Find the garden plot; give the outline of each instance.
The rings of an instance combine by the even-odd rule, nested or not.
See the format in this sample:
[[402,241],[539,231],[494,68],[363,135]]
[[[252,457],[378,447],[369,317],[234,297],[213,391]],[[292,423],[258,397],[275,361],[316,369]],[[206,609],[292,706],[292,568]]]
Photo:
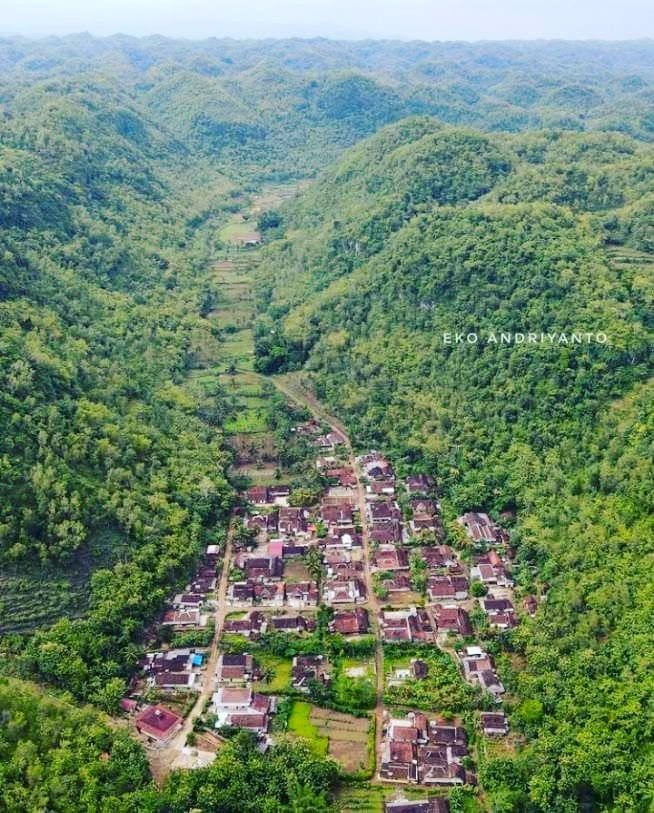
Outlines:
[[297,701],[293,705],[288,725],[289,731],[293,734],[307,740],[314,753],[331,757],[341,765],[346,772],[351,773],[368,770],[371,764],[370,743],[370,721],[368,717],[360,718],[327,709],[320,708],[303,701]]

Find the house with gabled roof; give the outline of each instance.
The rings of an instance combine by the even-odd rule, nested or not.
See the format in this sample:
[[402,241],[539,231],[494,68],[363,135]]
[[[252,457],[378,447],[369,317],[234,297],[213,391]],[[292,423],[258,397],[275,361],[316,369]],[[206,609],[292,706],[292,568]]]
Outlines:
[[216,671],[216,677],[221,682],[247,682],[253,679],[255,672],[254,657],[248,653],[223,653],[219,658]]
[[467,636],[472,634],[472,627],[469,615],[463,608],[438,605],[435,609],[435,615],[438,632],[453,632],[463,636]]
[[354,635],[367,633],[369,629],[369,619],[368,612],[365,608],[359,607],[352,610],[340,610],[335,612],[329,624],[329,631],[343,635]]
[[480,726],[483,734],[492,737],[499,737],[506,736],[509,730],[509,726],[507,718],[505,714],[501,712],[482,712],[480,715]]
[[413,474],[407,476],[405,479],[405,487],[409,495],[427,495],[434,489],[434,479],[428,475],[422,474]]

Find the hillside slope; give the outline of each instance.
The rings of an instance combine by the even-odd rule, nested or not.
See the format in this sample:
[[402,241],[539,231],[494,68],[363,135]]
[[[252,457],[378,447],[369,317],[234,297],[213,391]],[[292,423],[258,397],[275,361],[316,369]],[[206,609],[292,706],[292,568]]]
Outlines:
[[[645,641],[652,606],[647,576],[652,558],[652,295],[651,216],[645,203],[654,190],[653,151],[623,136],[540,134],[501,137],[439,127],[428,120],[396,124],[358,146],[286,212],[286,235],[268,247],[261,269],[261,319],[256,336],[261,369],[304,368],[313,378],[317,392],[348,422],[361,443],[389,449],[399,466],[418,466],[437,475],[448,514],[472,507],[517,512],[518,582],[525,591],[547,583],[549,598],[537,617],[513,638],[519,668],[511,681],[521,701],[513,716],[530,743],[513,759],[482,765],[482,780],[501,809],[574,810],[644,810],[652,777],[650,717],[637,711],[651,698],[651,648]],[[502,343],[498,336],[537,333],[536,341]],[[478,339],[455,344],[456,332]]]
[[[172,181],[167,167],[186,158],[129,97],[113,87],[81,80],[38,84],[12,98],[0,141],[0,243],[3,260],[0,275],[0,419],[3,429],[0,441],[0,631],[23,631],[58,621],[51,631],[31,640],[19,670],[42,677],[84,698],[100,699],[107,680],[125,677],[131,663],[131,641],[160,608],[169,587],[183,577],[229,507],[232,491],[224,476],[228,460],[219,429],[202,419],[197,404],[180,386],[199,358],[219,345],[201,314],[205,247],[189,224],[186,187]],[[57,620],[85,615],[86,620]]]

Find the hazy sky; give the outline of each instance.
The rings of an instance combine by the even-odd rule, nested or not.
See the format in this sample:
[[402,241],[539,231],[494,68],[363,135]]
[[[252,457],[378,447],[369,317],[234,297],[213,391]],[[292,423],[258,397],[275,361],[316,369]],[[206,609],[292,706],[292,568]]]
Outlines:
[[252,37],[321,36],[353,39],[365,37],[438,40],[450,40],[562,38],[571,39],[628,39],[654,37],[654,4],[651,0],[0,0],[0,32],[31,35],[60,34],[84,31],[104,35],[120,32],[138,35],[157,34],[195,38],[214,36]]

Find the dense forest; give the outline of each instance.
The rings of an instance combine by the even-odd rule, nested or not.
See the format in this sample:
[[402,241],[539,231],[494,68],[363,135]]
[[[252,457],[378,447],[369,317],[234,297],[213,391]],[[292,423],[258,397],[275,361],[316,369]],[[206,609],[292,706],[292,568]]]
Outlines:
[[[431,471],[443,486],[446,511],[478,506],[514,514],[521,584],[548,584],[548,602],[515,638],[517,712],[530,743],[517,757],[484,765],[481,778],[496,810],[646,810],[652,802],[651,695],[652,422],[651,360],[654,250],[654,49],[651,44],[521,43],[450,44],[305,41],[178,41],[78,35],[59,39],[0,39],[0,586],[0,655],[7,682],[0,685],[0,808],[10,810],[321,810],[336,780],[333,765],[285,744],[265,761],[248,740],[233,741],[209,770],[171,777],[162,791],[153,789],[141,749],[102,719],[122,694],[142,636],[172,588],[184,583],[205,544],[222,539],[234,496],[223,432],[226,396],[217,384],[209,407],[197,397],[188,374],[221,355],[221,336],[205,317],[218,296],[205,277],[213,223],[263,181],[319,177],[298,201],[266,218],[271,227],[259,276],[258,366],[264,372],[304,368],[322,396],[366,444],[383,446],[399,465]],[[443,332],[602,331],[609,341],[580,346],[444,346]]]

